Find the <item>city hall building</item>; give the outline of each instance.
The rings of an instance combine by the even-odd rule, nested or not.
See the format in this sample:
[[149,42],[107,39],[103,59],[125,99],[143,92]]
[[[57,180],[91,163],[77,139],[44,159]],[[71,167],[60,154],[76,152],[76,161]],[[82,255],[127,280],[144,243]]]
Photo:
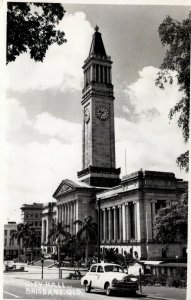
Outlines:
[[[174,174],[166,172],[146,171],[141,170],[120,178],[120,168],[116,168],[115,153],[114,101],[115,101],[112,82],[112,62],[110,57],[106,53],[99,28],[96,26],[92,41],[88,58],[85,60],[83,68],[84,72],[84,87],[82,93],[83,126],[82,139],[82,169],[78,173],[78,183],[68,179],[63,180],[56,190],[53,196],[56,200],[56,211],[53,216],[57,221],[69,226],[69,233],[76,234],[79,226],[72,223],[76,220],[82,220],[87,216],[92,216],[96,222],[98,218],[98,203],[100,207],[101,250],[105,248],[116,248],[119,253],[129,252],[140,259],[160,258],[165,255],[162,245],[153,239],[153,221],[156,213],[162,207],[171,206],[178,201],[187,187],[187,182],[176,178]],[[46,208],[42,216],[43,221],[42,230],[42,245],[47,241],[50,225],[52,220]],[[176,243],[169,246],[169,250],[167,254],[169,257],[182,256],[185,251],[186,244],[182,243]]]

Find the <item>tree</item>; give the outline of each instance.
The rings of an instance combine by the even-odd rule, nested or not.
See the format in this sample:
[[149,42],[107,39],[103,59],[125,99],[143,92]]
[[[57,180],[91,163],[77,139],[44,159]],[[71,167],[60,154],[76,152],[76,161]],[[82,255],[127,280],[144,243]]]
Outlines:
[[[189,126],[190,104],[190,58],[191,26],[191,20],[188,18],[180,22],[171,18],[172,17],[168,16],[164,20],[159,27],[159,35],[163,46],[168,46],[165,57],[162,64],[161,64],[156,83],[161,89],[165,89],[165,83],[169,82],[171,85],[173,81],[172,71],[176,71],[177,83],[178,81],[179,89],[183,94],[182,97],[170,111],[169,116],[170,121],[177,113],[179,115],[178,120],[178,126],[182,129],[183,137],[186,144],[189,138]],[[188,172],[189,162],[189,152],[187,151],[177,158],[177,164]]]
[[65,229],[69,227],[69,225],[64,225],[63,222],[58,222],[57,224],[53,222],[53,223],[52,227],[48,236],[49,242],[51,237],[52,237],[54,242],[55,240],[58,246],[58,262],[60,267],[60,250],[61,244],[62,244],[70,239],[70,233]]
[[160,209],[155,217],[154,224],[154,238],[158,240],[160,242],[165,245],[179,241],[183,241],[181,240],[187,241],[187,237],[188,215],[188,193],[186,192],[182,197],[181,201],[177,203],[171,207],[168,207]]
[[78,220],[74,221],[74,224],[79,224],[80,228],[77,233],[77,238],[79,239],[84,235],[85,248],[86,258],[86,264],[88,261],[89,249],[89,245],[92,244],[96,243],[97,233],[97,225],[94,221],[93,223],[93,217],[91,216],[87,217],[85,217],[84,220]]
[[79,240],[76,235],[72,235],[68,240],[66,244],[67,253],[68,253],[71,258],[71,263],[73,267],[74,260],[76,256],[77,250],[78,252],[81,247],[81,244]]
[[[34,230],[30,228],[30,226],[26,221],[25,223],[21,223],[17,225],[17,230],[12,230],[11,233],[11,239],[16,238],[18,243],[18,260],[20,260],[20,245],[21,241],[24,248],[24,260],[26,263],[26,248],[30,246],[32,241],[32,247],[33,247],[33,243],[36,239],[36,236]],[[33,248],[32,250],[33,253]]]
[[34,261],[34,245],[37,249],[37,245],[40,249],[41,239],[42,238],[38,235],[36,235],[36,233],[34,229],[32,227],[30,230],[30,236],[28,238],[28,246],[31,247],[32,253],[31,260]]
[[29,51],[30,57],[36,61],[43,61],[45,55],[48,48],[51,44],[56,43],[60,45],[66,42],[65,36],[64,32],[56,29],[56,25],[61,21],[63,17],[65,12],[62,4],[56,3],[32,3],[26,2],[22,3],[12,2],[8,2],[7,5],[7,63],[14,61],[20,54]]

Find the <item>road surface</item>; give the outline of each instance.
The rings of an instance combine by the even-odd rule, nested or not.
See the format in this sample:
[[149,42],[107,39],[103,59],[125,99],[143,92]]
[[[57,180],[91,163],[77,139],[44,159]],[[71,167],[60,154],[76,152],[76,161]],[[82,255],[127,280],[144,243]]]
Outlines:
[[[79,280],[58,279],[58,269],[44,269],[43,280],[41,280],[42,273],[40,268],[31,267],[27,267],[28,272],[14,272],[4,273],[4,286],[3,295],[4,299],[48,299],[71,300],[99,300],[97,299],[104,300],[109,298],[105,295],[104,291],[93,290],[91,293],[85,293],[83,287],[81,287]],[[127,296],[121,295],[117,295],[112,297],[113,300],[117,299],[140,300],[142,297],[138,295],[134,297]]]

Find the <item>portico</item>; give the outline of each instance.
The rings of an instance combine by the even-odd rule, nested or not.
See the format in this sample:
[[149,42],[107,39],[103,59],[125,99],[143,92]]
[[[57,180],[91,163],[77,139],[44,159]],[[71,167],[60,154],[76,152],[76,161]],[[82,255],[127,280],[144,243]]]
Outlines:
[[[96,200],[100,202],[100,217],[101,239],[101,248],[116,248],[121,253],[133,251],[140,258],[152,258],[158,255],[160,258],[161,254],[160,252],[162,247],[154,238],[153,225],[155,215],[159,209],[173,204],[180,200],[180,196],[187,186],[187,182],[175,178],[174,174],[166,172],[146,171],[141,170],[123,177],[120,185],[97,194]],[[179,246],[177,246],[177,251],[179,251]],[[173,244],[173,249],[176,247]]]

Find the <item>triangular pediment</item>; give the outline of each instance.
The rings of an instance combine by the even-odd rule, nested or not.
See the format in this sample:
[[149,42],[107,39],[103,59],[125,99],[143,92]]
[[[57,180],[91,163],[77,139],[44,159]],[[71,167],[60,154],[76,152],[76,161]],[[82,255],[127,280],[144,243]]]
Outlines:
[[56,198],[60,196],[70,192],[76,190],[76,186],[72,184],[72,182],[66,179],[67,180],[63,180],[56,190],[54,194],[53,195],[54,198]]

